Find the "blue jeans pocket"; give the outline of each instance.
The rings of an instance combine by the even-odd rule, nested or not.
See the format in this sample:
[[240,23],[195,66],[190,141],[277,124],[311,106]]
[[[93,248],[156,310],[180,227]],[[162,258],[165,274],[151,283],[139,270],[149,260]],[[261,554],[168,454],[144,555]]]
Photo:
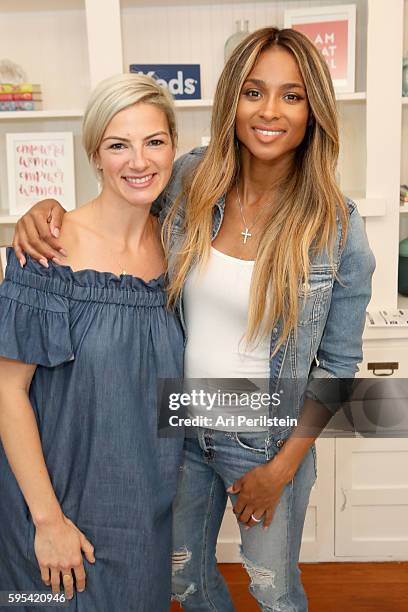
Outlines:
[[270,438],[269,433],[265,431],[266,432],[235,432],[235,440],[239,446],[247,450],[260,454],[266,454],[270,445]]

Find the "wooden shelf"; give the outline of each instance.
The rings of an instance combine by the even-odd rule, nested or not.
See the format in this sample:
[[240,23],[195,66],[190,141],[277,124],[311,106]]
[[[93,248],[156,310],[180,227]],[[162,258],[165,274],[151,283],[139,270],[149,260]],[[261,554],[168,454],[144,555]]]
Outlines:
[[[389,340],[408,339],[408,327],[370,327],[366,326],[364,331],[363,338],[365,340]],[[408,309],[408,296],[404,296],[398,293],[397,306],[398,309]],[[390,308],[385,310],[391,310]]]
[[[160,0],[139,0],[120,0],[121,9],[129,9],[138,8],[146,6],[150,3],[155,6],[163,6],[170,7],[187,5],[192,7],[196,6],[216,4],[218,5],[231,4],[231,0]],[[234,4],[242,4],[247,3],[247,0],[234,0]],[[260,2],[265,4],[270,0],[260,0]]]
[[398,308],[403,309],[408,309],[408,296],[404,296],[400,294],[398,294]]
[[386,200],[382,198],[366,198],[364,194],[359,192],[351,192],[345,194],[356,203],[359,212],[362,217],[373,217],[382,216],[386,215]]
[[[42,110],[40,111],[12,111],[0,112],[0,120],[8,120],[37,119],[41,120],[52,119],[56,119],[83,118],[83,110]],[[176,100],[175,103],[176,108],[184,109],[205,108],[211,108],[213,103],[212,99],[200,99],[198,100]]]
[[407,202],[403,205],[400,204],[399,209],[400,214],[408,213],[408,202]]
[[349,101],[350,102],[357,101],[366,100],[367,96],[366,92],[356,92],[352,93],[337,93],[336,96],[336,100],[339,101],[345,102]]
[[175,104],[176,108],[184,109],[187,108],[211,108],[213,104],[213,100],[211,99],[201,99],[197,100],[175,100]]
[[40,119],[71,118],[81,118],[83,115],[83,111],[79,110],[43,110],[39,111],[12,111],[0,112],[0,120],[9,120],[36,119]]
[[402,97],[402,105],[408,105],[408,97]]
[[0,225],[13,225],[18,221],[19,217],[20,216],[12,216],[7,212],[9,211],[1,210],[0,208]]
[[67,10],[78,10],[85,9],[85,0],[58,0],[58,3],[53,0],[36,0],[34,3],[33,0],[14,0],[2,0],[0,12],[35,12],[44,11]]
[[374,340],[374,341],[379,340],[408,340],[408,327],[392,327],[388,328],[382,327],[365,327],[363,334],[363,341]]

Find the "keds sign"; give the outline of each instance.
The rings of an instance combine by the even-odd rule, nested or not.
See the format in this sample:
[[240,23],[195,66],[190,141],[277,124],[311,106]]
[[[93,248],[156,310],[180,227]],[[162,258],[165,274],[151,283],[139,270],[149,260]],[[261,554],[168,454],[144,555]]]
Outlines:
[[158,81],[160,85],[167,87],[169,91],[176,100],[201,99],[200,65],[196,64],[131,64],[129,68],[132,73],[144,74],[153,77]]

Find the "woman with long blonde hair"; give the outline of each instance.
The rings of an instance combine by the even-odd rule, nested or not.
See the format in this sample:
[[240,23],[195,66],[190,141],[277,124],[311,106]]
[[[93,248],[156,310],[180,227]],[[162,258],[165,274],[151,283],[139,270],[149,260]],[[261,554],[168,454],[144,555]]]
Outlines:
[[[322,56],[305,36],[293,30],[268,27],[250,34],[234,51],[221,74],[214,100],[210,146],[192,151],[177,161],[162,203],[163,238],[168,250],[169,304],[178,306],[186,334],[184,378],[205,381],[205,392],[218,388],[218,379],[228,379],[227,387],[248,390],[249,404],[245,411],[238,402],[228,406],[218,400],[202,407],[211,418],[187,437],[175,508],[173,539],[173,595],[187,611],[232,611],[234,607],[227,588],[217,568],[215,551],[218,533],[229,495],[241,530],[243,563],[251,578],[250,589],[263,611],[305,612],[307,605],[298,567],[301,538],[310,491],[316,477],[315,433],[302,434],[301,422],[322,422],[318,380],[352,378],[362,357],[362,335],[374,264],[362,222],[354,203],[343,196],[334,180],[339,144],[335,97],[329,71]],[[55,202],[45,201],[20,222],[14,244],[23,264],[23,249],[35,257],[61,257],[55,228],[60,226],[61,209]],[[250,401],[269,394],[269,404],[261,406]],[[190,408],[190,418],[200,417],[200,408]]]

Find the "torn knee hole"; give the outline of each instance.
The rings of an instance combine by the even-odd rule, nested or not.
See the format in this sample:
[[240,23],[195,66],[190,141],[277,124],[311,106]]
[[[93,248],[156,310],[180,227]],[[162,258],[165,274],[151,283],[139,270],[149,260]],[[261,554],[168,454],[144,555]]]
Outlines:
[[176,601],[180,603],[182,603],[186,600],[188,596],[192,594],[197,590],[195,585],[194,584],[190,584],[187,588],[182,594],[172,593],[171,600]]
[[263,589],[270,588],[275,588],[275,582],[276,572],[271,569],[262,567],[257,565],[250,561],[241,553],[241,557],[243,565],[249,576],[251,580],[251,586],[256,587]]
[[182,547],[182,548],[178,550],[173,552],[172,561],[172,571],[173,575],[183,570],[186,564],[191,560],[192,554],[186,547]]

